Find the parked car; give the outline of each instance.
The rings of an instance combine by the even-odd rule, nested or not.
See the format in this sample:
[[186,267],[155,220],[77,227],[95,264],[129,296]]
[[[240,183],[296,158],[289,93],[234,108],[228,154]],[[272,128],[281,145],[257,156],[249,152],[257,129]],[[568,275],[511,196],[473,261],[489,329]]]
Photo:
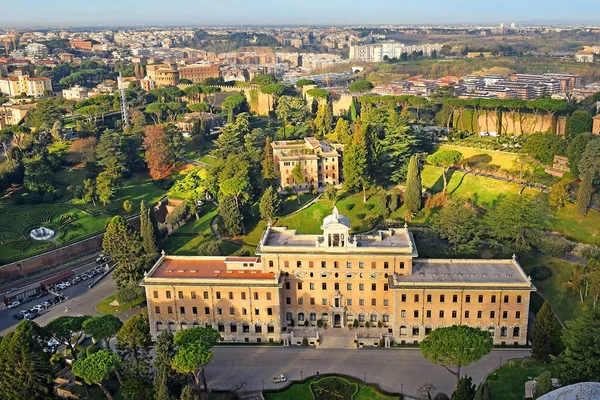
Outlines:
[[47,301],[46,301],[41,304],[41,305],[46,308],[49,308],[52,304]]
[[39,315],[39,313],[37,312],[31,312],[33,313],[28,313],[24,315],[24,318],[28,320],[32,320],[38,317]]
[[37,299],[44,297],[48,295],[48,292],[47,291],[43,291],[41,292],[34,297]]
[[287,380],[287,379],[282,373],[281,375],[273,377],[273,382],[275,383],[279,383],[286,382]]
[[25,317],[24,316],[23,314],[13,314],[12,316],[14,319],[21,320]]
[[9,309],[11,309],[19,306],[20,304],[21,306],[21,302],[19,301],[14,301],[6,307]]
[[32,308],[33,310],[37,310],[38,312],[44,309],[44,306],[40,304],[37,305]]
[[29,310],[25,309],[26,310],[21,310],[20,313],[21,315],[25,315],[25,314],[29,313]]

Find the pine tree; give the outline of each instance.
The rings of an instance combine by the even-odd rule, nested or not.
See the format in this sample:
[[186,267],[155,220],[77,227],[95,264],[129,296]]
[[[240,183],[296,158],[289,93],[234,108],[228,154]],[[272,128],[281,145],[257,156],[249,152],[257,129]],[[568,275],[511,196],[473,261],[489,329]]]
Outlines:
[[349,144],[352,139],[352,133],[350,129],[350,124],[343,118],[338,118],[337,122],[333,132],[329,135],[329,139],[336,143]]
[[452,395],[450,400],[473,400],[475,396],[475,385],[472,384],[472,378],[465,376],[459,380],[456,389]]
[[561,327],[554,314],[548,302],[546,300],[536,315],[535,323],[532,330],[532,354],[534,358],[547,362],[551,361],[551,356],[556,356],[560,353],[562,346],[560,335]]
[[140,209],[140,232],[142,240],[142,246],[145,254],[149,261],[153,261],[158,255],[158,250],[156,244],[155,228],[150,215],[151,210],[146,208],[144,200],[142,199]]
[[275,170],[271,140],[270,136],[267,136],[263,153],[262,170],[262,174],[264,187],[270,186],[274,185],[277,180],[278,176]]
[[177,388],[179,381],[179,375],[171,368],[171,361],[176,353],[173,334],[167,331],[163,331],[157,336],[155,352],[154,365],[155,370],[153,383],[154,391],[154,400],[172,400]]
[[355,98],[353,96],[352,101],[350,106],[349,115],[350,117],[353,122],[356,122],[358,117],[359,112],[358,110],[358,106]]
[[315,135],[318,139],[322,139],[329,134],[333,120],[333,116],[330,102],[328,102],[319,105],[314,121],[315,125]]
[[388,173],[384,174],[392,181],[398,183],[404,180],[406,176],[407,168],[411,155],[417,150],[419,142],[417,138],[412,132],[405,119],[399,118],[394,110],[390,109],[390,116],[384,137],[381,141],[382,153],[382,160],[381,164],[386,166]]
[[113,277],[116,281],[119,287],[130,281],[137,281],[142,278],[145,265],[145,259],[142,253],[142,243],[141,238],[138,233],[129,226],[123,217],[119,216],[114,216],[108,225],[103,240],[103,251],[110,256],[117,264]]
[[219,199],[219,204],[218,209],[220,217],[220,228],[223,234],[228,237],[232,237],[240,235],[243,233],[243,216],[238,208],[237,208],[235,200],[232,196],[222,196]]
[[364,130],[358,120],[355,127],[355,132],[352,141],[346,148],[343,160],[344,188],[350,192],[355,192],[362,189],[363,193],[363,201],[366,202],[366,190],[371,181],[369,166],[369,159],[367,137],[365,128]]
[[406,191],[405,192],[404,200],[407,210],[413,213],[418,212],[421,208],[421,204],[422,184],[421,180],[419,156],[413,155],[410,160],[407,175]]
[[585,216],[587,213],[589,205],[591,201],[593,190],[593,177],[591,173],[588,172],[583,174],[582,180],[577,194],[577,209],[580,216]]
[[298,186],[304,183],[305,179],[304,172],[302,168],[301,162],[296,162],[291,172],[291,176],[293,180],[294,185],[293,186],[299,204],[301,203],[299,194],[298,190]]
[[116,348],[123,362],[124,370],[124,381],[122,389],[125,394],[130,398],[150,398],[152,389],[150,385],[151,377],[150,373],[151,359],[150,351],[152,344],[147,314],[142,313],[134,315],[126,321],[117,334],[117,341]]
[[259,205],[259,209],[261,218],[267,220],[270,225],[272,225],[274,219],[278,212],[280,203],[280,199],[273,187],[269,186],[266,190],[261,198]]
[[484,381],[484,382],[478,385],[474,400],[492,400],[491,388],[490,385],[488,381]]

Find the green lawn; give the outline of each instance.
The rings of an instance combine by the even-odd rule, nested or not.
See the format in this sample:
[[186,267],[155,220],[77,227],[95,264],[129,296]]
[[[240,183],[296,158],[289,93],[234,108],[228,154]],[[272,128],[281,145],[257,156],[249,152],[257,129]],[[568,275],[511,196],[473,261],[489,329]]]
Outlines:
[[490,150],[478,149],[464,146],[444,145],[439,146],[439,150],[455,150],[460,152],[463,154],[463,158],[466,159],[470,158],[476,155],[486,155],[490,156],[491,160],[489,164],[499,165],[502,168],[508,169],[513,167],[514,161],[518,158],[517,154]]
[[[323,380],[332,379],[332,377],[326,377],[317,379],[313,378],[301,383],[292,383],[289,388],[280,392],[271,392],[267,391],[263,392],[265,400],[314,400],[315,398],[311,392],[310,385],[315,382]],[[356,379],[338,377],[337,379],[350,382],[358,385],[358,391],[352,398],[352,400],[392,400],[400,398],[398,397],[385,395],[380,392],[373,386],[364,386],[362,382]],[[347,397],[339,397],[341,400]]]
[[490,382],[491,390],[493,396],[505,400],[523,400],[525,396],[525,383],[531,379],[537,377],[546,370],[551,369],[550,365],[528,359],[522,360],[509,361],[503,366],[488,376],[487,380]]
[[113,314],[127,311],[134,307],[135,307],[143,303],[145,300],[143,297],[135,301],[131,304],[125,304],[117,306],[112,306],[109,304],[115,300],[115,295],[111,295],[97,303],[96,306],[96,310],[104,314]]
[[[291,213],[297,210],[307,203],[311,201],[315,196],[311,194],[305,193],[300,193],[299,196],[293,195],[285,196],[282,200],[280,205],[279,214],[282,215],[286,215]],[[298,197],[300,197],[300,202],[298,202]]]
[[600,244],[600,215],[597,211],[590,210],[585,217],[581,217],[577,212],[577,208],[576,204],[569,204],[557,212],[549,227],[551,229],[560,232],[568,238],[575,241],[586,243],[593,243]]

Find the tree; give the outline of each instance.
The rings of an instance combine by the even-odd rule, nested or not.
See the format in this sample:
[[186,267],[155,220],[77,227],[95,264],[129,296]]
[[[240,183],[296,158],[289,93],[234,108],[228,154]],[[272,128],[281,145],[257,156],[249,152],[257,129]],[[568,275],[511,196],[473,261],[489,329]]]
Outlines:
[[410,158],[416,152],[419,142],[404,118],[398,118],[396,112],[392,109],[390,121],[386,130],[384,138],[380,142],[382,154],[382,161],[386,166],[389,172],[389,178],[392,182],[399,183],[405,179]]
[[154,212],[152,208],[146,208],[144,199],[142,200],[140,206],[140,234],[144,253],[149,260],[154,260],[158,256],[157,239],[157,228],[155,218],[152,217]]
[[144,142],[143,146],[145,150],[145,160],[148,165],[152,179],[161,179],[169,175],[174,166],[175,157],[171,149],[168,137],[165,134],[163,126],[154,125],[156,126],[146,126],[145,133]]
[[405,190],[404,200],[407,210],[413,213],[418,212],[421,208],[422,185],[420,171],[419,155],[413,155],[410,159],[407,174],[406,192]]
[[229,112],[233,115],[244,112],[248,112],[249,108],[246,98],[243,93],[239,93],[226,97],[221,104],[221,106],[228,114]]
[[557,209],[561,209],[568,203],[570,199],[570,195],[569,191],[571,186],[572,181],[564,179],[551,186],[549,195],[548,200],[549,205]]
[[123,324],[118,317],[109,314],[104,316],[88,318],[83,324],[83,330],[95,340],[105,344],[104,348],[108,348],[108,343],[110,339],[116,335],[123,325]]
[[456,389],[451,396],[451,400],[472,400],[475,398],[476,392],[475,386],[472,382],[472,378],[466,376],[458,380]]
[[103,251],[111,257],[117,264],[113,277],[116,281],[118,286],[122,286],[129,281],[138,282],[142,277],[146,260],[143,254],[141,239],[138,232],[135,231],[130,227],[122,216],[114,216],[108,225],[103,240]]
[[590,133],[583,133],[573,137],[567,149],[567,153],[569,162],[569,166],[571,174],[576,178],[579,177],[579,164],[582,156],[586,149],[588,142],[593,139],[594,136]]
[[312,85],[316,85],[316,82],[312,80],[308,79],[299,79],[296,83],[296,87],[301,88],[304,86]]
[[592,174],[588,172],[589,173],[584,173],[577,194],[577,206],[578,214],[582,217],[586,215],[592,198],[593,190],[593,181]]
[[325,189],[324,194],[325,199],[331,202],[333,207],[336,203],[338,199],[338,193],[337,188],[333,185],[328,183]]
[[277,193],[272,186],[268,186],[261,198],[259,205],[259,209],[260,213],[262,219],[267,220],[269,225],[272,225],[275,217],[278,213],[280,204],[280,199]]
[[551,375],[550,371],[545,371],[538,376],[536,385],[535,390],[535,398],[538,398],[552,391],[553,390],[552,383]]
[[352,133],[350,129],[350,123],[343,118],[338,118],[336,125],[333,132],[329,135],[328,139],[336,143],[349,144],[352,139]]
[[133,212],[133,204],[131,200],[125,200],[123,204],[123,208],[125,212],[129,214],[129,213]]
[[418,398],[422,400],[432,400],[433,398],[433,393],[435,393],[436,389],[436,387],[431,383],[427,382],[420,386],[417,391]]
[[219,222],[220,231],[227,237],[234,237],[243,234],[243,216],[240,211],[236,206],[235,198],[231,197],[221,196],[219,200],[218,212],[220,217]]
[[474,400],[492,400],[491,388],[489,383],[490,382],[486,380],[478,385],[475,395]]
[[75,350],[73,343],[77,344],[85,335],[83,328],[83,324],[91,317],[87,316],[79,316],[75,317],[71,316],[63,316],[54,319],[48,323],[45,328],[49,334],[60,343],[65,343],[74,359],[77,360],[77,353]]
[[46,100],[42,100],[36,103],[36,107],[30,110],[25,117],[25,123],[29,126],[38,129],[44,125],[48,126],[52,126],[55,121],[59,120],[61,114],[56,102],[54,99],[48,99]]
[[48,162],[46,154],[35,153],[23,159],[24,166],[25,170],[23,183],[26,190],[31,193],[36,193],[40,195],[47,193],[51,193],[54,189],[50,182],[52,181],[52,170]]
[[489,211],[486,221],[486,232],[488,236],[500,240],[507,241],[512,248],[522,251],[528,250],[535,239],[544,228],[546,218],[546,214],[539,199],[533,199],[528,196],[510,195],[507,196]]
[[180,400],[197,400],[198,398],[193,392],[193,388],[190,386],[188,385],[183,388],[181,395]]
[[101,350],[92,354],[84,359],[75,361],[72,366],[72,371],[74,375],[83,379],[88,384],[96,384],[101,388],[105,395],[109,400],[113,399],[109,391],[104,387],[103,382],[109,378],[112,373],[116,371],[120,363],[120,357],[116,354],[109,350]]
[[221,256],[222,252],[218,245],[218,243],[214,241],[207,241],[209,242],[204,242],[200,244],[197,250],[198,255],[203,256]]
[[304,123],[308,115],[308,110],[302,98],[287,96],[282,96],[278,101],[276,111],[276,116],[283,124],[283,138],[286,139],[286,127],[288,124],[294,126]]
[[573,138],[580,134],[585,133],[591,132],[593,123],[592,116],[588,111],[582,110],[577,110],[572,113],[567,122],[567,126],[566,131],[568,137]]
[[184,201],[175,207],[172,211],[168,213],[165,219],[165,222],[170,225],[173,226],[177,225],[179,227],[181,223],[187,220],[189,216],[189,207],[188,203]]
[[555,134],[551,133],[535,133],[528,136],[527,139],[523,145],[523,151],[535,159],[547,165],[552,165],[554,156],[558,154],[564,154],[565,150],[566,150],[565,141]]
[[150,351],[152,346],[152,340],[148,323],[148,316],[144,312],[133,316],[126,321],[116,335],[117,340],[116,347],[124,368],[125,376],[123,387],[123,392],[131,398],[143,399],[144,398],[150,398],[152,389],[150,385],[151,377],[150,373],[151,361]]
[[366,195],[366,189],[371,183],[371,178],[369,168],[368,140],[365,129],[357,122],[352,142],[346,148],[343,160],[343,164],[344,186],[348,191],[353,192],[362,189],[363,193],[363,202],[367,202]]
[[213,143],[214,148],[213,153],[217,158],[225,158],[229,155],[238,153],[242,151],[242,138],[250,132],[250,127],[247,113],[237,115],[235,122],[229,124],[223,128],[221,133],[217,139]]
[[315,127],[315,136],[319,139],[323,139],[329,134],[333,120],[333,115],[331,105],[328,101],[324,103],[319,105],[314,121]]
[[[454,326],[435,329],[421,342],[420,347],[424,357],[428,359],[435,364],[443,366],[456,377],[458,387],[459,382],[461,375],[461,368],[476,362],[489,353],[492,349],[493,343],[492,338],[489,333],[480,329],[470,327],[463,325],[454,325]],[[455,370],[450,369],[449,366],[456,366]]]
[[63,139],[63,126],[60,120],[56,120],[58,121],[55,121],[50,131],[51,134],[54,142],[61,142]]
[[305,182],[305,178],[303,168],[302,170],[302,165],[300,161],[299,161],[297,162],[296,162],[291,172],[291,177],[293,181],[293,187],[299,204],[301,203],[298,191],[298,186],[303,183]]
[[153,382],[154,392],[154,400],[172,400],[177,384],[177,375],[171,365],[171,361],[176,352],[172,333],[165,331],[161,331],[157,337],[155,349],[154,368],[155,369]]
[[220,187],[220,194],[226,197],[232,197],[235,201],[237,210],[240,211],[244,201],[248,199],[249,195],[248,192],[250,183],[247,177],[238,177],[230,178],[221,182]]
[[276,79],[273,75],[267,74],[258,74],[252,78],[251,82],[260,86],[264,86],[276,83]]
[[144,298],[145,294],[143,287],[139,286],[137,282],[131,281],[127,282],[117,289],[115,296],[116,299],[121,305],[128,304],[131,306],[134,302]]
[[351,92],[369,92],[374,87],[372,83],[369,81],[363,79],[359,79],[355,81],[347,88]]
[[96,205],[95,201],[97,196],[96,195],[96,186],[94,182],[90,179],[87,179],[83,181],[84,186],[83,187],[83,200],[87,203],[92,203]]
[[271,144],[271,137],[267,135],[263,153],[262,168],[262,174],[264,186],[272,186],[277,180],[278,176],[275,170],[273,155],[273,152]]
[[77,158],[79,162],[85,165],[90,162],[94,162],[94,154],[96,147],[97,141],[95,137],[89,137],[85,138],[79,138],[74,140],[71,144],[69,150],[74,153],[77,154]]
[[458,151],[454,150],[441,150],[427,157],[427,162],[432,165],[440,167],[444,170],[442,174],[444,185],[442,193],[446,193],[447,185],[447,178],[446,174],[450,167],[459,162],[463,157],[462,153]]
[[548,302],[546,300],[535,316],[535,323],[531,331],[531,340],[533,344],[531,351],[532,357],[547,363],[551,361],[551,356],[558,356],[562,349],[562,345],[559,333],[562,329]]
[[31,399],[48,400],[55,399],[53,376],[48,356],[41,348],[47,339],[42,328],[32,321],[24,320],[19,323],[14,332],[9,332],[0,343],[0,397],[4,400],[14,400]]
[[598,342],[598,333],[600,330],[600,308],[594,308],[591,312],[587,312],[576,319],[566,322],[567,328],[563,333],[562,337],[562,341],[564,345],[564,350],[556,360],[560,381],[564,385],[580,382],[597,381],[600,374],[600,346]]
[[196,389],[200,391],[200,381],[202,378],[205,393],[208,393],[205,372],[205,367],[213,359],[213,353],[210,349],[220,340],[220,334],[215,330],[211,328],[190,328],[176,333],[174,340],[177,350],[176,354],[172,361],[172,367],[179,372],[192,375],[195,383]]
[[472,254],[476,253],[480,246],[481,225],[476,211],[473,206],[462,201],[449,201],[436,216],[433,220],[432,229],[439,237],[448,240],[452,252],[456,254]]

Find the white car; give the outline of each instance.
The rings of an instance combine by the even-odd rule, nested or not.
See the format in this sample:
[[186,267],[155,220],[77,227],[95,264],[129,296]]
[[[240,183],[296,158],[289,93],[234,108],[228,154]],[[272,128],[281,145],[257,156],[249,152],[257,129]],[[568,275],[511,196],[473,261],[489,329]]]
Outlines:
[[46,308],[48,308],[53,305],[50,302],[46,301],[40,304],[42,305],[42,306]]
[[7,308],[10,309],[14,308],[20,305],[21,304],[20,301],[13,301],[11,304],[7,305]]
[[286,382],[287,380],[287,379],[282,373],[281,375],[273,377],[273,382],[276,383]]
[[33,310],[37,310],[38,312],[44,309],[44,306],[40,304],[37,305],[32,308]]

